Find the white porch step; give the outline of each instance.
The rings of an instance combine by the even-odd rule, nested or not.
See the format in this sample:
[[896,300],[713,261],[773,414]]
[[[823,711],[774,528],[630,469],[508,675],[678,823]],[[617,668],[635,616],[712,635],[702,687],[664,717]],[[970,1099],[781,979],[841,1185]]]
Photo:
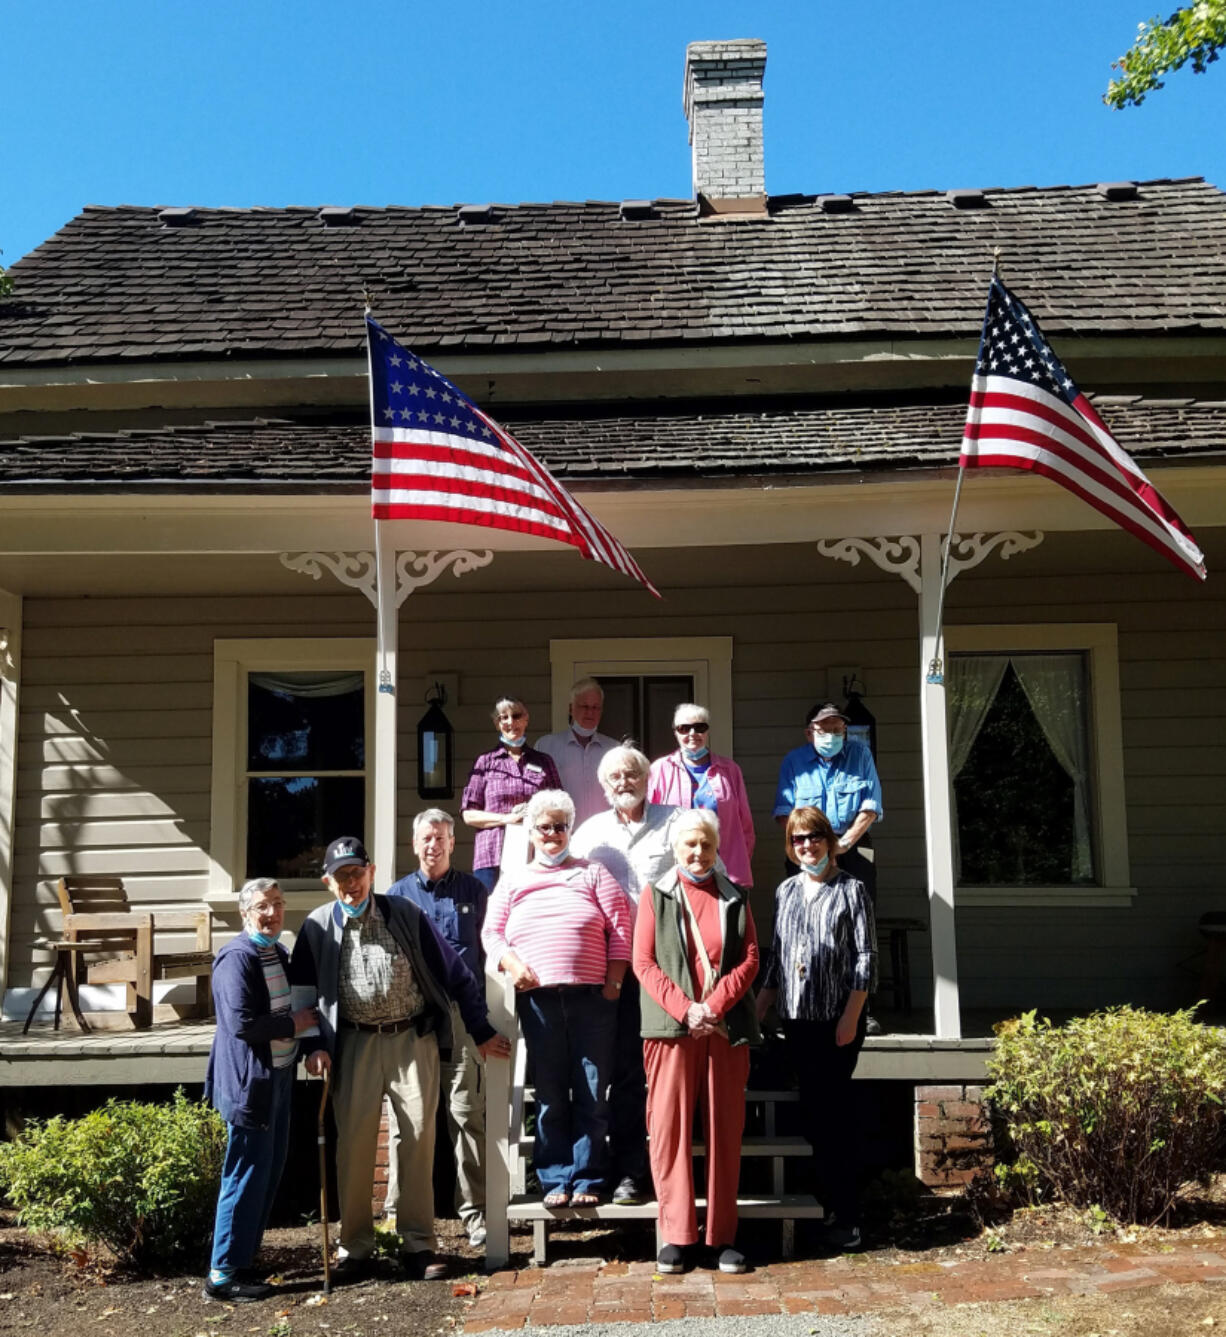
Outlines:
[[[527,1221],[559,1221],[571,1219],[615,1221],[637,1219],[655,1219],[658,1213],[658,1203],[654,1201],[634,1206],[621,1206],[606,1202],[594,1207],[549,1208],[544,1205],[539,1196],[520,1195],[512,1199],[506,1210],[508,1219]],[[746,1195],[738,1197],[738,1217],[762,1219],[821,1219],[824,1214],[822,1207],[813,1196],[804,1194],[782,1195]],[[696,1208],[700,1213],[706,1209],[706,1198],[697,1198]]]

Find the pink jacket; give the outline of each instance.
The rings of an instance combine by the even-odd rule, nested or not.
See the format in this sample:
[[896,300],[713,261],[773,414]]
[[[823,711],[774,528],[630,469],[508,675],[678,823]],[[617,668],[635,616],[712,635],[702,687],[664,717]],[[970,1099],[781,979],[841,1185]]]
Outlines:
[[[730,759],[711,753],[708,783],[717,800],[716,811],[720,826],[720,854],[730,879],[744,887],[752,887],[751,861],[756,839],[754,826],[742,773],[738,765]],[[647,801],[687,808],[692,806],[692,782],[678,751],[659,759],[651,765]]]

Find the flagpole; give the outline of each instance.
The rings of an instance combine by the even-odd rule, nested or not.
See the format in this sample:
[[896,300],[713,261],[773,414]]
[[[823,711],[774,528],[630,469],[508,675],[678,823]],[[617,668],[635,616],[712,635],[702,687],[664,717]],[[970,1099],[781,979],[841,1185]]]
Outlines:
[[[936,639],[934,647],[934,655],[929,664],[926,679],[929,684],[944,685],[943,660],[943,618],[950,554],[965,473],[960,457],[956,484],[950,519],[943,547],[936,617]],[[999,276],[1001,249],[997,246],[993,250],[993,263],[992,278],[996,280]]]
[[[397,727],[396,688],[398,640],[395,556],[380,519],[374,518],[374,535],[376,590],[376,667],[374,785],[368,792],[373,798],[374,858],[382,886],[395,880],[395,837],[397,808],[396,779],[396,731]],[[370,330],[364,319],[367,346],[368,380],[372,430],[375,424],[373,357],[370,341]],[[364,292],[365,316],[372,316],[369,294]]]

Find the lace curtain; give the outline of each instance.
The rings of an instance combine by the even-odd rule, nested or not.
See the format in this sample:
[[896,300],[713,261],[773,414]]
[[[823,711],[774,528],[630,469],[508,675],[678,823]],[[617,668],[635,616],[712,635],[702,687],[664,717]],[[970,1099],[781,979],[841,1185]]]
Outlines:
[[[1057,761],[1074,783],[1074,843],[1071,872],[1073,881],[1090,881],[1093,876],[1092,836],[1089,798],[1090,762],[1087,726],[1088,711],[1084,662],[1080,654],[1020,655],[954,655],[949,661],[947,694],[951,781],[962,772],[998,692],[1007,667],[1012,666],[1036,720]],[[960,854],[957,847],[956,795],[952,795],[954,808],[955,865],[960,868]]]

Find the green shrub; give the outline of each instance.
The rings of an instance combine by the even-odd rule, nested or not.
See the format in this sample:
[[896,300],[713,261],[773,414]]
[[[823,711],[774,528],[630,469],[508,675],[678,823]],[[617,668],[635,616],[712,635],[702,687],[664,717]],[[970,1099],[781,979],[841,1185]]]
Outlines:
[[1221,1032],[1196,1023],[1191,1010],[1162,1015],[1121,1006],[1055,1027],[1032,1012],[997,1027],[998,1043],[987,1069],[992,1082],[986,1093],[1005,1125],[1016,1159],[996,1171],[1002,1183],[1034,1202],[1054,1196],[1082,1209],[1101,1208],[1122,1222],[1152,1224],[1167,1217],[1183,1184],[1205,1179],[1215,1167],[1223,1133],[1223,1102],[1226,1098],[1226,1043]]
[[20,1213],[21,1223],[32,1231],[59,1231],[75,1242],[106,1245],[122,1262],[139,1266],[199,1261],[209,1244],[226,1140],[226,1125],[217,1113],[202,1103],[189,1101],[180,1089],[169,1105],[110,1100],[102,1108],[76,1120],[58,1116],[29,1125],[15,1141],[0,1146],[0,1188]]

